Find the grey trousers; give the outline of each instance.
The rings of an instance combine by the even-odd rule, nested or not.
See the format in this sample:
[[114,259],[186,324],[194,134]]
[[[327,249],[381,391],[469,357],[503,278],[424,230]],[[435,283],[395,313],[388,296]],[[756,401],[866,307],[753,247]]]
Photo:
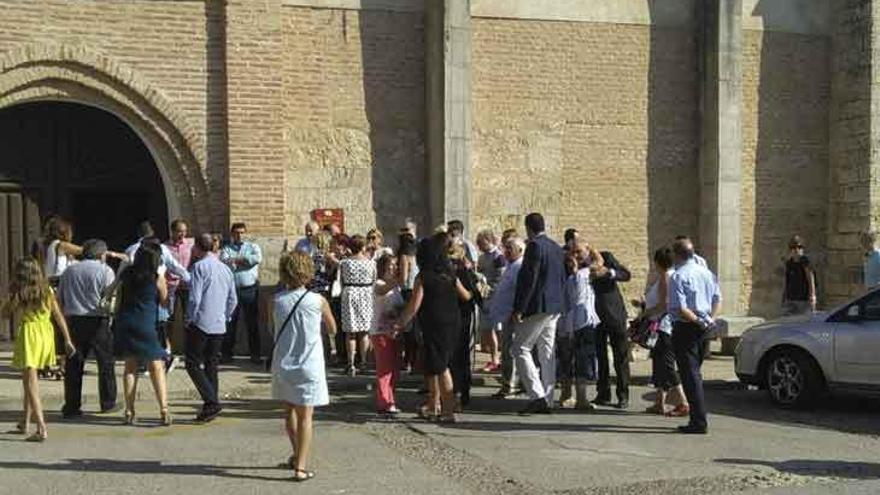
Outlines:
[[512,321],[507,321],[502,326],[500,347],[501,355],[501,382],[502,390],[512,392],[518,387],[519,379],[517,375],[516,366],[512,351],[512,347],[514,335],[514,326]]

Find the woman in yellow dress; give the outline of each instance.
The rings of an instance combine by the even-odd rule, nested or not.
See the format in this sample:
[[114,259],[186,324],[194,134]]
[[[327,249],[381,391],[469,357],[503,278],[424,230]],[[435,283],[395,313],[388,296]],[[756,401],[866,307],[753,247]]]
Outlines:
[[53,318],[62,333],[67,354],[72,355],[75,351],[64,317],[38,261],[33,258],[24,258],[16,263],[7,298],[0,308],[3,317],[16,316],[20,322],[16,332],[15,345],[12,364],[14,368],[22,370],[22,378],[24,393],[24,415],[22,421],[18,423],[17,428],[20,433],[27,434],[32,416],[37,423],[37,432],[26,439],[30,442],[41,442],[47,439],[47,431],[40,398],[37,371],[53,365],[55,361],[55,346]]

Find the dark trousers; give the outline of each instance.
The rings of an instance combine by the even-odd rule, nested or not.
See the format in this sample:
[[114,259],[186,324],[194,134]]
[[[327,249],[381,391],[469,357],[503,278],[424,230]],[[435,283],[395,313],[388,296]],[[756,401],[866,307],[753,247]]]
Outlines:
[[[347,337],[345,333],[338,329],[334,337],[334,346],[336,353],[336,365],[343,367],[349,366],[346,348],[346,341]],[[330,299],[330,306],[337,324],[341,324],[341,299],[337,297]]]
[[248,338],[249,352],[252,360],[258,360],[261,356],[261,343],[258,325],[259,313],[259,284],[248,287],[237,288],[238,304],[231,317],[222,345],[222,355],[226,358],[231,358],[234,354],[237,335],[237,327],[239,316],[243,313]]
[[683,322],[675,322],[673,326],[672,343],[684,391],[690,405],[690,425],[705,428],[707,427],[707,421],[702,377],[700,369],[703,361],[703,345],[705,333],[699,325]]
[[201,397],[206,407],[219,405],[218,393],[219,387],[218,373],[219,354],[223,339],[223,335],[217,334],[208,334],[194,326],[188,326],[185,351],[186,363],[186,369]]
[[93,350],[97,363],[99,376],[98,383],[100,405],[102,412],[111,409],[116,406],[117,390],[114,368],[113,341],[108,319],[103,317],[83,316],[68,316],[67,320],[70,328],[71,337],[77,352],[66,361],[65,369],[64,392],[65,401],[62,411],[67,414],[80,412],[81,406],[82,384],[85,362],[89,355]]
[[454,392],[458,394],[461,399],[462,405],[467,405],[470,399],[470,391],[472,382],[471,365],[471,346],[472,340],[471,327],[473,312],[468,317],[462,316],[462,323],[457,338],[454,343],[451,355],[450,371],[452,376]]
[[607,346],[611,344],[616,380],[616,394],[619,401],[629,401],[629,392],[628,388],[630,375],[630,367],[628,359],[628,341],[625,328],[622,324],[608,323],[602,322],[596,329],[598,372],[597,390],[599,399],[610,400],[611,396],[610,389],[610,373]]

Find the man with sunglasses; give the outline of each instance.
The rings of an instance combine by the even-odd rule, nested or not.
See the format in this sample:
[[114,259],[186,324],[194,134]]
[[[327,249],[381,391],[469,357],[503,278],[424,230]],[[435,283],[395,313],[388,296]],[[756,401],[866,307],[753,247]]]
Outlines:
[[782,307],[783,314],[787,316],[809,313],[816,310],[816,293],[815,274],[809,259],[804,253],[804,247],[803,240],[798,234],[789,239],[789,255],[785,262],[785,274]]

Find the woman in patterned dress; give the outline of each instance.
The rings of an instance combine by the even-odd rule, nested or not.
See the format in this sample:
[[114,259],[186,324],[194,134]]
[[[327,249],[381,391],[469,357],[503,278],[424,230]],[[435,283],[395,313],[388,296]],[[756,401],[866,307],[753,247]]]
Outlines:
[[374,297],[373,286],[376,280],[376,266],[374,261],[368,257],[365,251],[366,241],[362,235],[354,235],[349,242],[351,256],[341,261],[339,266],[342,289],[341,304],[342,328],[347,337],[348,367],[349,376],[355,376],[358,370],[356,366],[355,355],[360,358],[359,362],[361,367],[365,365],[369,342],[368,332],[372,326]]

